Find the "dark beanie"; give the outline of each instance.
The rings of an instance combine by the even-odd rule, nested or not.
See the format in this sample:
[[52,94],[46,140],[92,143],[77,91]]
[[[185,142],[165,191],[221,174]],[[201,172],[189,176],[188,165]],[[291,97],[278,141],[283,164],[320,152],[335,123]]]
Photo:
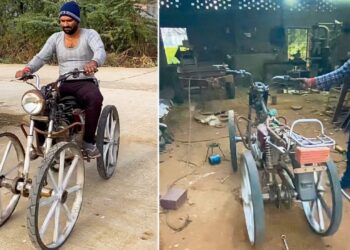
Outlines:
[[62,5],[61,9],[60,10],[59,17],[64,16],[68,16],[72,18],[78,22],[80,22],[80,9],[79,5],[75,2],[73,0]]

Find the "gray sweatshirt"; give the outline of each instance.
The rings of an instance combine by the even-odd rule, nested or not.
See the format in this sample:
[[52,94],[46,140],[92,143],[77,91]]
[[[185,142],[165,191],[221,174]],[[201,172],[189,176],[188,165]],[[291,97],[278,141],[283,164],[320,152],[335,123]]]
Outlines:
[[[80,37],[79,42],[77,46],[73,48],[67,48],[64,43],[64,33],[63,31],[55,33],[49,37],[45,44],[41,50],[27,65],[33,73],[40,69],[43,65],[49,61],[54,54],[56,54],[58,59],[59,67],[59,74],[61,75],[76,68],[82,70],[84,65],[90,61],[93,60],[97,62],[98,66],[100,66],[104,63],[106,56],[104,45],[99,35],[94,29],[88,29],[80,28]],[[85,76],[82,73],[78,79],[93,78],[90,76]]]

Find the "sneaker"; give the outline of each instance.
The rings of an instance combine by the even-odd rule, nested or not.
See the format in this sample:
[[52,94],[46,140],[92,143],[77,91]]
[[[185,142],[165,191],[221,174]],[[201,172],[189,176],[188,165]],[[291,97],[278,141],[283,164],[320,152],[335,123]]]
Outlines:
[[85,152],[86,152],[88,157],[94,159],[92,158],[97,158],[101,156],[100,152],[96,146],[95,144],[83,142],[83,143],[82,147]]

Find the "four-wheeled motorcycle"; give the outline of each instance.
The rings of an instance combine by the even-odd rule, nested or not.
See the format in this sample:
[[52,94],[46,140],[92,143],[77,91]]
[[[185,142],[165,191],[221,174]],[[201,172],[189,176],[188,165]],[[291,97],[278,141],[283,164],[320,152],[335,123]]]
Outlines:
[[[24,110],[30,117],[30,124],[21,124],[21,128],[26,138],[25,148],[19,139],[14,133],[0,133],[0,226],[4,225],[13,213],[21,196],[29,197],[29,204],[27,208],[27,226],[29,235],[33,243],[37,248],[46,249],[57,249],[65,242],[71,233],[76,223],[82,206],[85,177],[84,172],[84,160],[91,160],[81,147],[85,124],[85,113],[74,96],[60,96],[59,85],[69,77],[76,78],[85,72],[77,69],[60,76],[55,82],[53,82],[41,87],[39,76],[35,74],[26,74],[22,79],[34,88],[24,93],[21,103]],[[109,179],[116,169],[119,148],[120,128],[118,113],[116,107],[112,105],[106,105],[102,111],[98,123],[96,135],[96,144],[102,156],[96,159],[98,174],[105,179]],[[43,158],[37,171],[29,168],[37,157]],[[36,80],[33,84],[31,79]]]
[[[328,236],[333,234],[338,230],[342,216],[342,198],[340,184],[335,163],[331,160],[330,151],[335,145],[335,141],[325,134],[323,125],[318,119],[300,119],[295,121],[288,127],[286,117],[278,115],[276,110],[267,108],[269,92],[269,86],[261,82],[252,82],[249,91],[249,109],[247,117],[235,117],[233,109],[228,112],[229,126],[229,138],[232,166],[235,173],[240,166],[241,177],[241,192],[243,209],[249,240],[253,246],[263,241],[265,229],[264,208],[264,201],[271,201],[278,207],[284,206],[290,208],[293,201],[300,202],[307,221],[313,232],[321,236]],[[308,136],[303,129],[302,125],[307,126],[315,125],[319,134],[312,136]],[[240,165],[238,165],[236,144],[241,141],[246,149],[241,156]],[[283,76],[272,78],[276,80],[300,81],[300,79],[293,79]],[[235,135],[237,130],[239,135]]]

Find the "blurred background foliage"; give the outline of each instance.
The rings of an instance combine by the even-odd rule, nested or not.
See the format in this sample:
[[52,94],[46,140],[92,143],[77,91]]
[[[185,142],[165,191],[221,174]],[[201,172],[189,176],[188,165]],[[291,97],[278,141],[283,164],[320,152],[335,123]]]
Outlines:
[[[106,64],[111,66],[144,67],[155,66],[157,59],[157,25],[156,20],[148,17],[147,13],[142,10],[145,4],[151,4],[157,2],[152,0],[79,0],[78,2],[81,8],[81,27],[94,29],[99,32],[104,43],[108,55]],[[39,51],[49,36],[53,33],[61,30],[58,21],[58,16],[59,10],[62,4],[68,1],[58,0],[43,0],[39,1],[35,0],[0,0],[0,63],[26,63]]]

